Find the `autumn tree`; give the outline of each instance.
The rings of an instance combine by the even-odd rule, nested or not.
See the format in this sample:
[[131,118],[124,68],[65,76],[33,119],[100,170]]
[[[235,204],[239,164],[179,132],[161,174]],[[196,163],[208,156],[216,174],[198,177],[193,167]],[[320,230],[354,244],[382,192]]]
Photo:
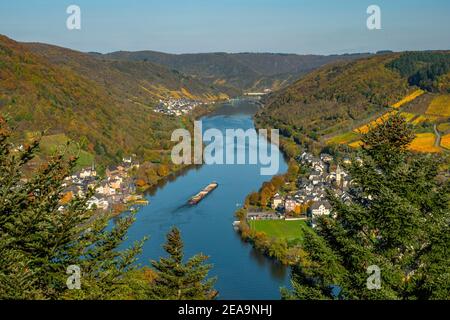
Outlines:
[[255,206],[259,205],[260,197],[259,193],[257,192],[253,192],[247,197],[247,201],[249,205],[253,205]]
[[298,179],[298,174],[300,170],[300,168],[298,164],[295,160],[291,159],[288,166],[288,170],[286,174],[286,180],[292,182],[296,181],[297,177]]

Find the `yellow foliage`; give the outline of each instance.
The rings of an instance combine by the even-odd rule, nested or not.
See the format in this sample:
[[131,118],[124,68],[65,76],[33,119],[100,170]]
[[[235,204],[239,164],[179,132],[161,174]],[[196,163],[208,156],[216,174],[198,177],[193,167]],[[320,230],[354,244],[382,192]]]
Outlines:
[[327,140],[327,144],[346,144],[355,140],[360,136],[356,133],[352,131],[353,132],[347,132],[333,137]]
[[228,100],[230,98],[227,94],[221,93],[218,95],[219,100]]
[[182,97],[181,93],[179,91],[169,90],[170,94],[170,96],[174,99],[181,99]]
[[392,107],[397,109],[404,105],[405,104],[410,102],[414,100],[425,93],[425,91],[421,89],[418,89],[398,102],[392,105]]
[[165,97],[161,94],[159,88],[156,86],[152,86],[150,87],[154,90],[150,90],[145,87],[141,85],[140,88],[144,90],[146,92],[153,97],[157,98],[158,99],[165,99]]
[[402,112],[399,114],[408,122],[410,122],[416,115],[412,113]]
[[441,132],[445,132],[449,130],[450,130],[450,122],[446,122],[448,123],[442,123],[438,125],[438,130]]
[[440,148],[435,146],[436,136],[432,133],[420,133],[422,134],[417,134],[415,138],[412,142],[409,147],[409,150],[418,152],[431,153],[439,153],[443,151]]
[[60,203],[61,205],[65,205],[69,203],[73,198],[73,192],[69,191],[70,192],[65,193],[61,199],[60,198]]
[[447,149],[450,150],[450,134],[446,134],[448,135],[443,136],[441,140],[441,145],[442,147]]
[[181,92],[186,98],[193,100],[196,100],[196,97],[190,93],[187,89],[183,88],[182,87]]
[[439,119],[439,117],[438,116],[426,115],[419,115],[419,117],[418,117],[411,122],[413,125],[417,125],[424,122],[433,122]]
[[349,144],[349,146],[353,148],[357,148],[361,147],[364,143],[360,140],[357,141]]
[[369,131],[371,127],[375,127],[388,119],[393,115],[397,113],[398,112],[394,110],[383,115],[370,123],[363,126],[354,130],[354,131],[358,133],[365,134]]
[[433,99],[428,108],[426,112],[426,114],[438,116],[443,117],[450,117],[450,95],[442,95]]

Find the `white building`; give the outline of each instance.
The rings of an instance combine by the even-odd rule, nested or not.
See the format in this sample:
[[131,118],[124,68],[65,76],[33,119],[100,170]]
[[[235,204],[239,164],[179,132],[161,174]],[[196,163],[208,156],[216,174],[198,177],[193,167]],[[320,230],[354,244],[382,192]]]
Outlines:
[[99,186],[95,191],[100,194],[105,195],[114,195],[116,194],[116,190],[113,188],[107,183],[106,184]]
[[284,205],[285,209],[285,212],[289,213],[290,212],[294,212],[298,204],[295,199],[291,198],[287,198],[285,201]]
[[331,212],[331,206],[328,202],[322,201],[321,202],[317,202],[312,205],[311,208],[311,213],[313,217],[316,217],[325,215],[329,215]]
[[99,199],[95,196],[93,197],[87,201],[87,203],[88,209],[92,209],[94,208],[106,210],[107,209],[109,205],[108,201],[107,201],[103,199]]
[[82,170],[79,175],[80,178],[83,179],[90,177],[96,177],[97,175],[97,173],[94,168],[87,168]]
[[278,194],[276,194],[272,200],[272,209],[276,209],[283,205],[283,198]]
[[321,216],[326,215],[330,215],[331,213],[331,206],[328,202],[324,201],[318,201],[320,202],[315,202],[310,208],[312,227],[316,227],[316,219]]

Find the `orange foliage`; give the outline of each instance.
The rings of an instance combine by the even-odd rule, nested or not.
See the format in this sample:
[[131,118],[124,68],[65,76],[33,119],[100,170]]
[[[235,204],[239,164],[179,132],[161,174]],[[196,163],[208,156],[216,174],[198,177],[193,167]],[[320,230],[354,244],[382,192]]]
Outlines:
[[70,191],[70,192],[65,193],[63,197],[61,198],[60,203],[61,205],[65,205],[70,202],[73,198],[73,192]]
[[439,153],[443,151],[440,148],[435,146],[436,136],[432,133],[424,133],[420,134],[417,134],[415,139],[412,142],[409,147],[409,150],[418,152],[429,153]]
[[447,149],[450,150],[450,134],[446,134],[448,135],[443,136],[441,141],[441,145],[442,147]]

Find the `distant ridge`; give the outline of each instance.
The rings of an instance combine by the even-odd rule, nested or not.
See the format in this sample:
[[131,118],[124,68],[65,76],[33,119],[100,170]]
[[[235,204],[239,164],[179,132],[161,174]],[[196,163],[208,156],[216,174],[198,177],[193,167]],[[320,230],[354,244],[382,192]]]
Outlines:
[[126,61],[145,61],[155,63],[194,77],[208,84],[214,84],[245,91],[260,91],[264,89],[278,90],[292,83],[305,74],[319,67],[332,62],[353,60],[369,56],[370,53],[322,56],[318,55],[305,55],[274,53],[224,53],[220,52],[212,53],[170,54],[153,51],[139,51],[135,52],[123,51],[118,51],[98,56],[105,58]]

